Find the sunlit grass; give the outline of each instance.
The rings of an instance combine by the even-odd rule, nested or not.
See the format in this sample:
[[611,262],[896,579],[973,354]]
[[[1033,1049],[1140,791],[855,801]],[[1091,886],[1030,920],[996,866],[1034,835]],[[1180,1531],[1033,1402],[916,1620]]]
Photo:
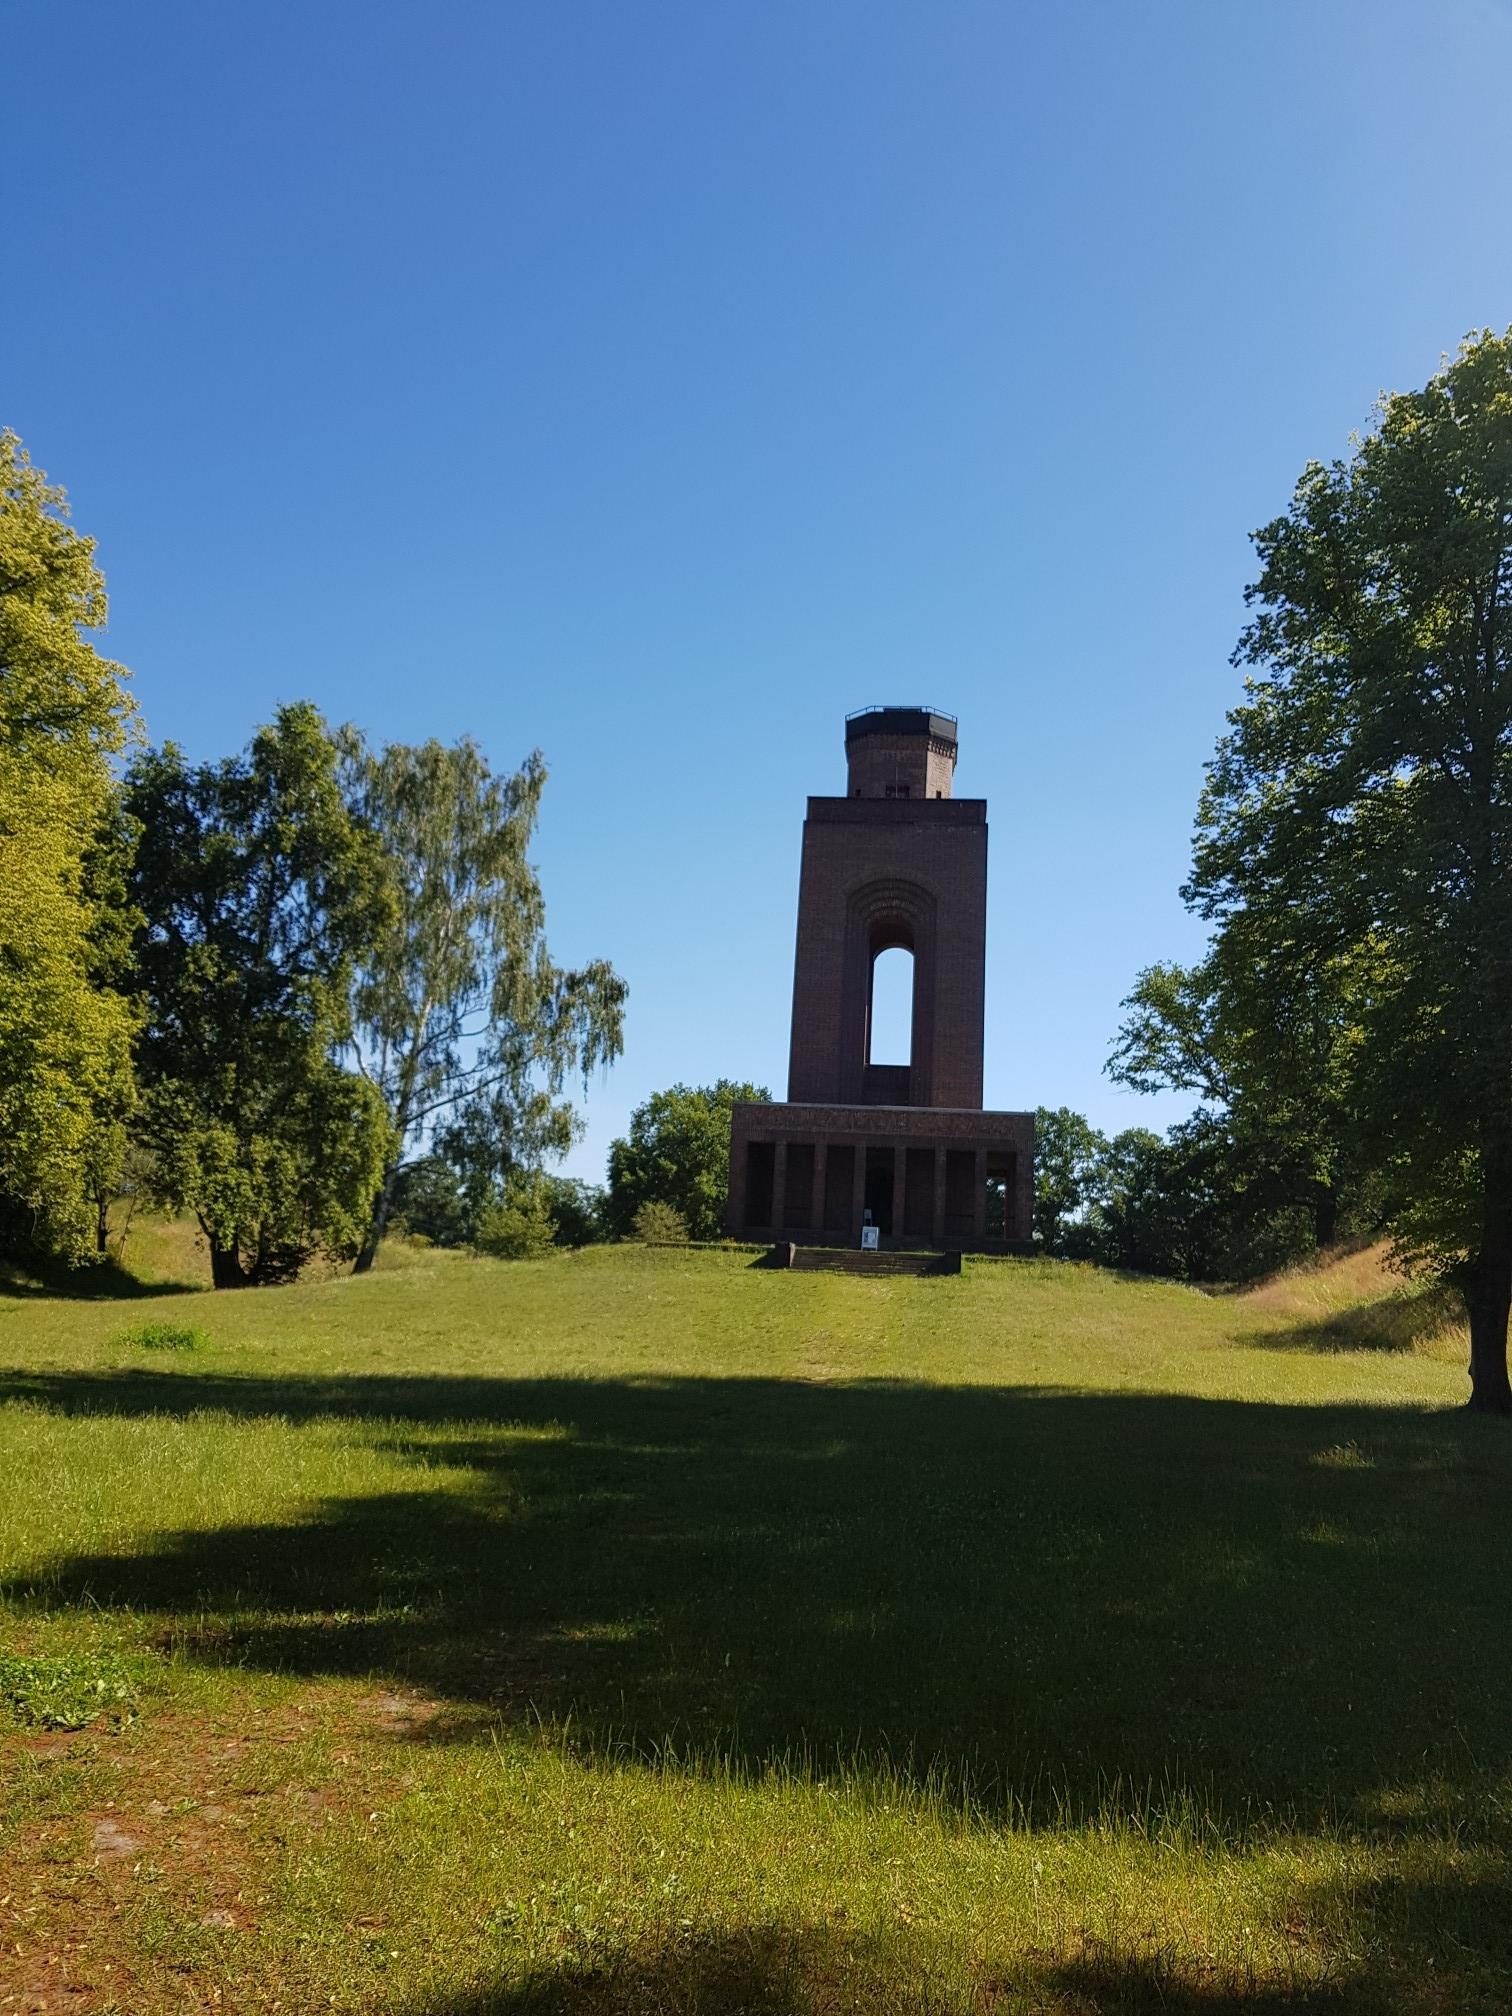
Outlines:
[[1508,1823],[1507,1443],[1500,1426],[1463,1416],[1458,1368],[1389,1323],[1320,1336],[1360,1302],[1359,1265],[1225,1298],[1048,1263],[980,1263],[956,1281],[764,1273],[737,1255],[615,1250],[514,1266],[398,1251],[384,1274],[236,1295],[135,1299],[129,1323],[188,1322],[210,1340],[193,1353],[146,1353],[123,1339],[122,1303],[21,1294],[1,1304],[4,1637],[24,1661],[132,1661],[137,1717],[43,1752],[17,1727],[2,1889],[36,1900],[16,1964],[89,1978],[95,2008],[178,2009],[188,1982],[238,2005],[452,2016],[521,2009],[1034,2011],[1503,2008],[1512,1980]]

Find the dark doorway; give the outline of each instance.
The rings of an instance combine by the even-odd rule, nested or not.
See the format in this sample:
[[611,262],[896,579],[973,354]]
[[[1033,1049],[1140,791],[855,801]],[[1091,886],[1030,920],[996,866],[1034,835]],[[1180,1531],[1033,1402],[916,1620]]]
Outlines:
[[866,1151],[865,1206],[871,1215],[871,1221],[886,1237],[893,1233],[894,1151],[890,1148],[869,1147]]
[[825,1231],[852,1234],[853,1197],[856,1149],[848,1146],[830,1146],[827,1157],[824,1189],[822,1225]]
[[773,1143],[752,1141],[747,1144],[745,1223],[748,1228],[769,1228],[772,1224],[775,1152]]
[[969,1243],[975,1238],[975,1157],[972,1151],[949,1150],[947,1154],[946,1177],[946,1212],[945,1239],[959,1243]]
[[815,1154],[813,1144],[792,1142],[787,1147],[783,1223],[785,1228],[806,1229],[812,1226],[813,1194]]

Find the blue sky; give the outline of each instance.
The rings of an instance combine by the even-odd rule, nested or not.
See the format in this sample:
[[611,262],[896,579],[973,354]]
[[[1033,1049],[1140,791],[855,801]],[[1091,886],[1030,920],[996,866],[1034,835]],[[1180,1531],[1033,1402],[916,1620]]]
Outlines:
[[992,830],[986,1090],[989,1105],[1074,1104],[1107,1128],[1174,1119],[1186,1103],[1120,1093],[1101,1074],[1121,999],[1140,965],[1200,948],[1178,898],[1201,771],[1231,701],[1251,528],[1280,511],[1305,460],[1342,451],[1381,388],[1419,384],[1469,328],[1512,322],[1512,9],[1502,0],[1127,0],[1127,4],[624,4],[105,5],[9,10],[0,416],[71,495],[111,584],[110,650],[132,668],[148,731],[208,757],[237,747],[280,700],[306,696],[380,740],[473,734],[501,767],[539,745],[552,769],[538,851],[556,957],[610,956],[632,985],[625,1059],[591,1093],[574,1172],[594,1176],[634,1103],[675,1078],[785,1080],[799,836],[805,795],[843,790],[842,716],[871,701],[924,701],[961,717],[960,794],[989,797]]

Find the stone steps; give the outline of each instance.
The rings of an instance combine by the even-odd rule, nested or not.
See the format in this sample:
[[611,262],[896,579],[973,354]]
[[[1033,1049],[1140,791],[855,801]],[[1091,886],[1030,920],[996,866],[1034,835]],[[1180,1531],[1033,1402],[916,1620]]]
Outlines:
[[771,1251],[769,1264],[801,1271],[824,1271],[876,1276],[917,1276],[955,1274],[961,1271],[960,1252],[902,1251],[869,1252],[851,1248],[826,1248],[779,1242]]

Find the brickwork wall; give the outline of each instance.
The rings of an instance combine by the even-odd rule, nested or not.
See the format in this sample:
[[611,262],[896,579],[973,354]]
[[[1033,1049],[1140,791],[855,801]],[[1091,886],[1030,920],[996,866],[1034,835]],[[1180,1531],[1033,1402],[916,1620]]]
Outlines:
[[811,798],[803,833],[788,1096],[797,1101],[860,1102],[864,1097],[866,1022],[872,960],[886,946],[905,944],[914,954],[913,1063],[907,1105],[980,1108],[983,1072],[987,842],[984,800],[853,800]]
[[947,799],[951,796],[956,754],[955,746],[933,737],[872,734],[856,738],[848,747],[848,796],[882,800],[892,795],[905,795],[911,799]]

